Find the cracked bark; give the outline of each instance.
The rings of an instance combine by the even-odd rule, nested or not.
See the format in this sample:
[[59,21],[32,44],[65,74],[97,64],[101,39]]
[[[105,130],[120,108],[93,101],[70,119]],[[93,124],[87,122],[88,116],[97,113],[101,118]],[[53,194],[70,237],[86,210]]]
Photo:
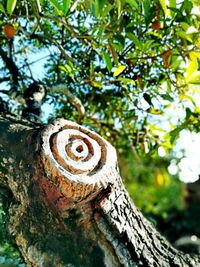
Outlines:
[[195,266],[200,266],[200,256],[184,254],[171,246],[144,217],[137,209],[125,190],[119,174],[115,149],[106,141],[95,133],[77,124],[61,119],[44,128],[38,127],[32,128],[4,118],[0,118],[0,188],[6,188],[12,193],[7,216],[7,231],[17,245],[28,266],[56,267],[63,266],[85,266],[90,267],[97,266],[164,266]]

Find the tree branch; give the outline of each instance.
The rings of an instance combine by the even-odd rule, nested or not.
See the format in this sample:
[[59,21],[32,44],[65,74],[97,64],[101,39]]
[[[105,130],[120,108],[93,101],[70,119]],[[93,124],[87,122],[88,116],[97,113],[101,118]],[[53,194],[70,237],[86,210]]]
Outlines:
[[60,85],[62,84],[51,87],[50,92],[51,93],[59,93],[65,95],[69,101],[77,110],[79,115],[78,120],[79,123],[81,123],[85,114],[85,109],[80,99],[72,94],[68,89],[66,85]]
[[6,66],[10,73],[12,77],[13,83],[17,88],[19,84],[19,79],[18,79],[20,76],[20,74],[17,66],[12,59],[8,57],[6,52],[0,47],[0,55]]
[[55,267],[59,266],[116,267],[137,267],[141,266],[150,267],[170,267],[174,266],[181,267],[195,267],[200,266],[200,255],[194,255],[184,254],[171,246],[144,217],[137,209],[123,186],[117,165],[117,158],[115,149],[102,137],[86,128],[73,122],[61,119],[49,125],[45,129],[37,128],[32,129],[21,125],[15,124],[0,117],[0,143],[2,144],[0,156],[0,182],[12,192],[13,196],[8,210],[9,214],[6,221],[9,234],[14,238],[28,266]]

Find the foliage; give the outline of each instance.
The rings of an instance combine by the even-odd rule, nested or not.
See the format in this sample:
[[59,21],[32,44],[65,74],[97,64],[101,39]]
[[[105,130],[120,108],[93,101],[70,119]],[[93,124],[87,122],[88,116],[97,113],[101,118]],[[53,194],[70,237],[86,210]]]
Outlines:
[[[200,17],[192,12],[193,5],[191,1],[185,0],[178,4],[171,0],[168,5],[163,1],[120,0],[112,1],[91,1],[87,0],[83,1],[15,1],[1,1],[1,27],[8,23],[14,24],[17,30],[12,49],[12,58],[18,69],[17,82],[5,59],[1,71],[4,76],[0,79],[5,81],[10,88],[14,87],[18,94],[22,94],[29,82],[40,78],[46,87],[63,83],[71,93],[80,99],[86,110],[82,121],[91,125],[105,134],[111,133],[111,139],[115,139],[119,134],[115,129],[121,131],[133,142],[137,135],[140,134],[140,139],[137,143],[137,149],[143,151],[144,142],[147,142],[150,150],[152,145],[163,145],[168,149],[177,137],[181,129],[188,128],[199,129],[199,110],[192,93],[198,90],[200,75],[199,69],[200,49],[199,23]],[[78,118],[76,107],[62,95],[48,89],[47,100],[55,102],[59,113],[68,118]],[[44,76],[38,77],[31,70],[30,56],[41,52],[46,55]],[[167,128],[169,132],[165,137],[159,138],[163,134],[162,121],[166,121],[172,112],[176,112],[178,105],[186,115],[181,118],[177,115],[178,125],[169,122]],[[1,33],[2,50],[8,54],[8,39]],[[12,76],[12,80],[7,81],[8,71]]]
[[183,191],[183,187],[178,180],[179,179],[170,176],[167,170],[169,163],[169,159],[165,158],[161,158],[156,155],[153,156],[153,160],[148,155],[142,158],[137,158],[137,159],[133,156],[132,151],[126,151],[125,154],[120,155],[119,161],[122,177],[125,177],[126,181],[125,181],[127,190],[128,190],[136,205],[138,207],[147,215],[151,214],[151,216],[156,217],[160,216],[164,219],[166,219],[169,212],[174,209],[182,210],[184,207],[182,192]]
[[[177,200],[180,195],[180,187],[177,180],[171,178],[167,172],[170,156],[165,159],[158,157],[158,148],[162,147],[168,153],[173,147],[175,141],[183,129],[188,129],[192,131],[199,131],[200,119],[200,110],[196,100],[199,93],[200,79],[200,15],[194,12],[194,5],[198,11],[198,1],[154,0],[73,0],[2,0],[0,4],[0,43],[0,56],[2,60],[0,67],[0,81],[1,95],[8,106],[7,112],[14,113],[17,117],[22,117],[25,104],[24,97],[24,92],[30,83],[38,80],[47,90],[45,104],[50,106],[52,112],[51,117],[59,116],[78,121],[97,131],[117,148],[121,164],[123,175],[126,179],[128,189],[140,208],[147,212],[162,213],[168,208],[176,207],[181,203]],[[16,31],[14,37],[10,38],[5,35],[5,27],[9,24],[13,25]],[[44,122],[47,118],[42,117],[40,122]],[[62,90],[57,86],[62,84]]]

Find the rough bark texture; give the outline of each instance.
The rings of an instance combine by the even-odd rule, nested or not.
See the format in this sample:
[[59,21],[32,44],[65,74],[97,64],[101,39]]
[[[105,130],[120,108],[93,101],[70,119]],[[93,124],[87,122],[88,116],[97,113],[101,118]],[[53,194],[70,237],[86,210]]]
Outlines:
[[44,128],[33,128],[2,118],[0,122],[0,188],[7,188],[12,194],[8,211],[7,224],[8,233],[16,243],[28,266],[54,267],[69,266],[101,267],[106,266],[112,267],[119,266],[143,266],[147,267],[158,266],[191,266],[196,267],[200,266],[200,257],[196,255],[189,255],[179,252],[166,241],[143,216],[137,209],[129,197],[123,185],[119,174],[115,149],[106,141],[98,135],[79,125],[62,119]]

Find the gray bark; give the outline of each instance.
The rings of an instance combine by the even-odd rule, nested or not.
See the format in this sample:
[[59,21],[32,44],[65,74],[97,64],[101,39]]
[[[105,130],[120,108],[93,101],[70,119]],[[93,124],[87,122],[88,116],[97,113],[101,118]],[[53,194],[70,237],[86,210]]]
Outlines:
[[0,118],[0,189],[5,188],[11,192],[12,196],[9,200],[9,206],[7,218],[7,232],[17,245],[24,259],[28,266],[56,267],[63,266],[96,266],[143,266],[147,267],[158,266],[191,266],[196,267],[200,266],[200,256],[184,254],[171,246],[144,217],[137,209],[124,188],[118,169],[115,149],[106,141],[95,133],[77,124],[61,119],[44,128],[27,126],[5,118]]

